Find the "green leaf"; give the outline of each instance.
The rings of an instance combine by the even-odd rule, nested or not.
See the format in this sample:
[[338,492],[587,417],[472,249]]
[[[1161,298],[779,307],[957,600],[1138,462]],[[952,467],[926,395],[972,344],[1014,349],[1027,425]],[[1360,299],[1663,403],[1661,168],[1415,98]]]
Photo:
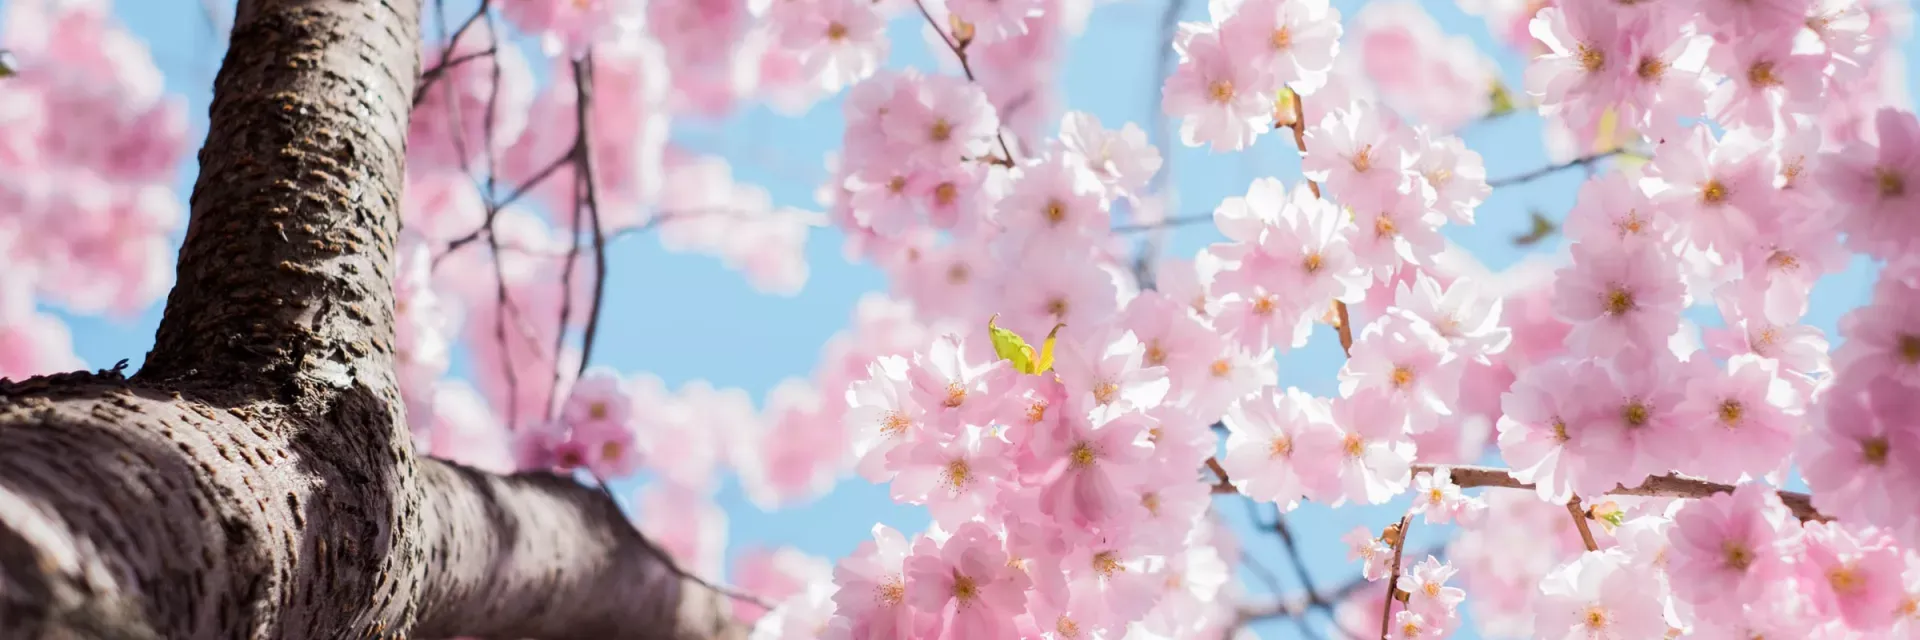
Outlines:
[[1495,80],[1490,91],[1490,108],[1486,118],[1496,118],[1513,113],[1517,109],[1510,91],[1502,82]]
[[997,313],[989,321],[988,326],[995,353],[1004,359],[1012,362],[1015,369],[1023,373],[1035,373],[1035,358],[1033,348],[1017,333],[996,326]]
[[1558,225],[1538,210],[1532,210],[1531,215],[1531,226],[1528,232],[1513,239],[1513,243],[1518,246],[1528,246],[1536,244],[1548,238],[1558,230]]
[[1044,342],[1036,365],[1032,373],[1043,373],[1050,370],[1053,363],[1057,335],[1060,330],[1066,326],[1064,323],[1059,323],[1051,330]]

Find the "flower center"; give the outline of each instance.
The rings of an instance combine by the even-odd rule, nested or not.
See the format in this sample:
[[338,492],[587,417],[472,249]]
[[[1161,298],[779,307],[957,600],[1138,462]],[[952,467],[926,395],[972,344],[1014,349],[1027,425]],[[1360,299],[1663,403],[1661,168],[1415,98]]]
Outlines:
[[1271,441],[1269,447],[1270,459],[1275,459],[1289,456],[1293,448],[1290,438],[1283,436],[1278,436]]
[[1920,364],[1920,335],[1910,334],[1904,334],[1899,337],[1897,346],[1901,358],[1907,365]]
[[1059,637],[1068,638],[1077,638],[1081,635],[1077,623],[1068,616],[1063,615],[1058,618],[1056,625],[1056,632]]
[[979,596],[978,586],[972,577],[955,573],[952,589],[953,596],[961,606],[966,606]]
[[1125,568],[1121,564],[1115,552],[1111,551],[1103,551],[1094,555],[1091,562],[1093,569],[1105,577],[1110,577],[1117,572],[1124,572]]
[[1210,364],[1210,373],[1217,378],[1225,378],[1230,372],[1232,367],[1230,362],[1226,359],[1219,359]]
[[1646,57],[1641,60],[1638,65],[1636,70],[1637,76],[1643,80],[1651,81],[1659,79],[1664,73],[1667,68],[1666,64],[1663,60],[1654,57]]
[[1835,592],[1845,596],[1858,591],[1864,586],[1864,581],[1853,566],[1840,566],[1827,571],[1827,577],[1830,585]]
[[905,587],[901,578],[897,576],[891,576],[876,588],[876,598],[884,607],[891,607],[899,605],[904,601]]
[[886,414],[882,421],[881,432],[890,437],[896,437],[905,434],[913,422],[900,412],[894,411]]
[[1877,466],[1884,466],[1888,459],[1890,451],[1889,441],[1883,437],[1873,437],[1861,442],[1863,460],[1868,463]]
[[1722,182],[1717,179],[1711,179],[1702,186],[1701,200],[1705,203],[1711,205],[1717,205],[1723,203],[1726,199],[1728,195],[1728,189]]
[[1605,296],[1603,305],[1605,313],[1616,316],[1625,314],[1633,310],[1636,305],[1634,298],[1631,292],[1615,284],[1609,288]]
[[903,192],[908,183],[907,179],[903,176],[894,176],[888,182],[886,188],[891,192],[897,194]]
[[967,398],[968,393],[964,386],[954,381],[947,386],[947,396],[943,404],[948,408],[957,408],[963,405]]
[[1359,434],[1353,433],[1348,433],[1343,440],[1343,447],[1345,452],[1348,456],[1357,458],[1363,454],[1365,450],[1366,442]]
[[1754,559],[1753,553],[1744,545],[1732,540],[1728,540],[1723,545],[1723,552],[1726,566],[1737,571],[1746,571],[1751,565]]
[[1104,380],[1094,385],[1093,392],[1097,404],[1103,405],[1110,404],[1119,390],[1119,385],[1113,382]]
[[589,404],[588,411],[589,418],[596,421],[603,420],[607,417],[609,412],[605,403],[601,402],[593,402]]
[[1252,306],[1252,310],[1256,315],[1265,316],[1269,316],[1273,314],[1276,308],[1275,296],[1267,295],[1256,299]]
[[620,443],[616,441],[610,441],[602,444],[600,448],[600,456],[601,460],[606,461],[618,460],[625,447]]
[[1583,43],[1577,47],[1577,56],[1583,69],[1590,73],[1595,73],[1605,67],[1606,59],[1604,53]]
[[1586,611],[1584,617],[1585,625],[1591,630],[1598,630],[1606,628],[1609,624],[1609,614],[1606,609],[1598,606],[1591,606]]
[[1875,169],[1876,184],[1878,192],[1882,199],[1893,199],[1903,197],[1906,192],[1906,184],[1902,175],[1890,169],[1882,167]]
[[844,25],[838,22],[831,22],[826,29],[826,37],[832,41],[841,41],[848,35],[848,28]]
[[1730,427],[1737,426],[1743,415],[1744,406],[1739,400],[1733,399],[1727,399],[1720,404],[1717,411],[1719,419],[1725,424]]
[[1372,144],[1367,144],[1360,147],[1352,156],[1350,162],[1353,169],[1357,172],[1364,173],[1370,171],[1371,167],[1371,156]]
[[1027,418],[1031,423],[1036,423],[1044,419],[1048,406],[1046,402],[1042,401],[1037,401],[1028,405],[1025,412]]
[[1283,26],[1273,32],[1270,38],[1270,44],[1273,50],[1277,51],[1288,50],[1291,46],[1291,37],[1290,28]]
[[947,279],[950,284],[959,285],[966,283],[970,277],[970,269],[964,264],[957,263],[949,267],[947,274]]
[[1141,505],[1146,509],[1150,516],[1157,517],[1159,513],[1161,502],[1160,498],[1156,492],[1147,492],[1142,494],[1141,501]]
[[1076,444],[1070,453],[1070,458],[1072,465],[1076,468],[1085,468],[1091,466],[1097,459],[1096,452],[1089,442],[1081,442]]
[[[1434,488],[1429,491],[1429,498],[1431,502],[1437,503],[1441,503],[1445,501],[1445,493],[1443,489],[1439,488]],[[1428,595],[1437,595],[1437,586],[1429,583],[1428,588],[1430,592]]]
[[1785,251],[1777,250],[1767,259],[1769,263],[1774,269],[1787,270],[1796,270],[1799,266],[1799,262],[1794,255]]
[[1375,218],[1374,225],[1374,231],[1377,237],[1381,238],[1390,237],[1397,235],[1397,225],[1391,217],[1384,214]]
[[1650,421],[1650,407],[1640,399],[1634,398],[1622,410],[1622,419],[1628,427],[1633,428],[1643,427]]
[[1218,80],[1213,82],[1209,86],[1209,94],[1212,100],[1218,103],[1224,104],[1232,100],[1235,95],[1235,88],[1232,82],[1227,80]]
[[1751,85],[1760,88],[1766,88],[1780,85],[1781,81],[1774,72],[1774,63],[1770,61],[1759,61],[1750,66],[1747,76]]
[[951,139],[953,132],[953,125],[943,118],[938,118],[931,124],[929,135],[930,139],[935,142],[945,142]]
[[1438,189],[1450,181],[1453,175],[1452,169],[1447,168],[1442,168],[1421,174],[1428,184]]
[[950,206],[957,201],[958,192],[957,185],[952,182],[943,182],[936,186],[933,192],[935,202],[937,206],[945,207]]
[[1404,389],[1411,385],[1415,380],[1415,373],[1410,367],[1404,366],[1396,366],[1391,373],[1391,381],[1394,388],[1399,389]]
[[1550,423],[1556,442],[1564,443],[1570,440],[1567,423],[1562,419],[1556,416]]
[[579,452],[571,449],[567,449],[558,453],[558,461],[561,468],[569,469],[580,466],[583,461]]
[[1317,252],[1311,252],[1305,256],[1302,266],[1305,271],[1310,274],[1316,273],[1322,269],[1324,265],[1324,259],[1321,253]]
[[1063,297],[1054,297],[1047,302],[1045,309],[1051,315],[1057,318],[1064,317],[1068,310],[1068,301]]
[[1163,366],[1167,359],[1167,353],[1161,346],[1157,339],[1149,342],[1144,354],[1144,363],[1148,366]]
[[964,489],[972,478],[969,463],[964,459],[956,459],[949,462],[946,466],[943,474],[947,484],[956,491]]
[[1043,216],[1050,225],[1057,226],[1063,222],[1067,216],[1067,212],[1065,204],[1056,198],[1048,201],[1043,211]]

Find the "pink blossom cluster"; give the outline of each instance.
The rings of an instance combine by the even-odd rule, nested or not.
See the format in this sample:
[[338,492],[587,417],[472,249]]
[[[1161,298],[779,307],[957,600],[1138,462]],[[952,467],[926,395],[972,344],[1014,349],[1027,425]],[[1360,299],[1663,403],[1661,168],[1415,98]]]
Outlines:
[[13,56],[14,73],[0,90],[0,266],[0,298],[0,368],[0,376],[18,376],[75,366],[63,325],[52,316],[35,313],[30,298],[36,295],[78,313],[133,314],[159,298],[170,285],[172,250],[169,237],[179,229],[185,217],[181,201],[173,189],[187,145],[186,106],[179,96],[167,95],[147,45],[112,19],[110,3],[99,1],[59,2],[27,0],[6,5],[0,40]]
[[1214,445],[1207,423],[1165,402],[1173,386],[1165,366],[1147,364],[1148,347],[1132,332],[1113,324],[1062,336],[1051,369],[1031,374],[983,351],[979,341],[948,333],[910,357],[886,356],[869,364],[869,377],[849,389],[848,426],[857,430],[858,471],[869,480],[888,483],[895,501],[928,506],[937,528],[907,541],[882,530],[877,545],[841,561],[833,629],[850,637],[1018,637],[1120,634],[1132,623],[1143,621],[1165,636],[1182,637],[1230,620],[1232,614],[1208,601],[1226,577],[1216,570],[1196,575],[1188,569],[1215,551],[1203,543],[1209,489],[1192,474]]

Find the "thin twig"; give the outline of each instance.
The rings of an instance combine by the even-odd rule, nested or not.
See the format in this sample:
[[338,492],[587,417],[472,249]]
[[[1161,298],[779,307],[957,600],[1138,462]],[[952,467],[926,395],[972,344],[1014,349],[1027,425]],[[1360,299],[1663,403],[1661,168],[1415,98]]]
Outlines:
[[1273,528],[1280,537],[1284,550],[1295,569],[1296,575],[1306,592],[1310,606],[1321,608],[1331,612],[1331,603],[1321,596],[1312,578],[1283,514],[1278,513],[1276,504],[1276,520]]
[[1143,232],[1196,224],[1209,223],[1213,220],[1212,214],[1206,213],[1204,214],[1194,214],[1172,217],[1153,222],[1119,225],[1113,226],[1110,230],[1114,234]]
[[[1289,88],[1287,92],[1291,95],[1292,115],[1292,122],[1287,125],[1292,131],[1294,142],[1303,160],[1308,151],[1305,135],[1304,101],[1300,95]],[[1344,301],[1334,300],[1333,306],[1337,319],[1337,334],[1345,355],[1351,359],[1351,350],[1354,342],[1348,309]],[[1306,182],[1315,198],[1323,198],[1320,186],[1313,180],[1307,178]]]
[[[416,108],[424,98],[429,87],[443,75],[453,51],[457,46],[462,36],[488,12],[492,0],[481,0],[474,14],[470,16],[450,35],[447,43],[440,51],[438,66],[422,74],[414,95],[413,104]],[[439,11],[441,22],[440,29],[444,32],[444,5],[440,4]]]
[[[1173,66],[1174,42],[1177,36],[1179,16],[1188,0],[1168,0],[1160,17],[1158,42],[1166,43],[1160,49],[1147,95],[1148,112],[1153,122],[1153,138],[1149,141],[1163,149],[1168,147],[1167,119],[1159,106],[1162,87]],[[1141,242],[1135,257],[1134,274],[1141,289],[1154,289],[1157,283],[1154,259],[1161,253],[1163,237],[1154,233]],[[1147,193],[1160,194],[1165,193],[1165,184],[1173,178],[1173,154],[1167,153],[1162,155],[1162,166],[1150,179]],[[1140,230],[1171,228],[1169,224],[1139,225]],[[1129,232],[1126,228],[1134,225],[1123,225],[1114,229],[1114,233]]]
[[[592,301],[584,331],[580,360],[576,377],[583,375],[589,365],[602,310],[607,276],[606,238],[599,213],[590,142],[588,105],[592,98],[592,81],[593,59],[591,51],[573,63],[578,101],[576,108],[579,138],[577,153],[578,171],[585,185],[586,205],[590,219],[596,268]],[[561,295],[570,295],[569,291]]]
[[[966,78],[971,82],[978,83],[965,50],[966,44],[959,41],[949,35],[932,16],[922,0],[914,0],[919,11],[929,24],[940,36],[943,42],[956,57]],[[1003,133],[1004,125],[996,129],[995,135],[1002,154],[1001,164],[1011,167],[1015,162],[1015,157],[1010,148]]]
[[1588,523],[1588,517],[1581,505],[1581,501],[1576,495],[1567,503],[1566,507],[1575,525],[1585,546],[1588,551],[1599,551],[1598,546]]
[[1394,551],[1387,583],[1382,615],[1380,640],[1390,640],[1393,604],[1396,600],[1396,594],[1404,550],[1412,522],[1412,513],[1410,509],[1399,522],[1396,528],[1387,532]]
[[[1650,477],[1635,487],[1616,486],[1605,495],[1616,495],[1675,498],[1701,498],[1721,493],[1731,493],[1735,487],[1702,479],[1676,474]],[[1533,490],[1535,486],[1513,478],[1508,469],[1495,467],[1446,465],[1453,483],[1463,488],[1490,487]],[[1781,501],[1802,521],[1827,521],[1831,519],[1813,508],[1808,494],[1778,490]],[[1412,466],[1412,473],[1434,472],[1436,465],[1418,464]]]
[[1572,168],[1589,166],[1602,160],[1627,153],[1625,149],[1617,148],[1611,150],[1580,157],[1566,162],[1537,169],[1520,175],[1490,180],[1487,184],[1491,187],[1498,188],[1525,183]]

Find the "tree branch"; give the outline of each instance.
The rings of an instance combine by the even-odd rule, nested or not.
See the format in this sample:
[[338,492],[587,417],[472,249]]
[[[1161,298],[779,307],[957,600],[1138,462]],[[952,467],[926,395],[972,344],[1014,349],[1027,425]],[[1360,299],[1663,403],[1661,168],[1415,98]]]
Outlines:
[[[1729,493],[1735,490],[1733,486],[1677,474],[1651,477],[1636,487],[1617,487],[1605,494],[1612,495],[1677,498],[1701,498],[1720,493]],[[1433,472],[1438,468],[1445,468],[1450,474],[1452,481],[1461,488],[1490,487],[1533,490],[1534,486],[1513,478],[1508,469],[1493,467],[1416,464],[1412,468],[1412,473]],[[1779,497],[1798,519],[1805,521],[1826,521],[1831,519],[1813,508],[1808,494],[1778,490]]]
[[1587,521],[1589,517],[1582,507],[1580,499],[1576,496],[1567,503],[1566,507],[1576,527],[1585,547],[1589,551],[1598,551],[1598,544]]
[[1386,596],[1384,600],[1381,622],[1380,640],[1390,640],[1393,605],[1397,598],[1397,592],[1405,546],[1412,522],[1412,512],[1408,511],[1395,526],[1383,534],[1394,550],[1386,586]]
[[1627,154],[1626,149],[1614,149],[1580,157],[1564,163],[1548,166],[1514,176],[1489,180],[1489,187],[1497,188],[1516,185],[1525,183],[1572,168],[1588,166],[1610,157]]
[[679,570],[665,552],[652,545],[627,522],[619,507],[597,490],[551,473],[529,473],[500,477],[446,462],[428,460],[421,463],[424,496],[422,529],[436,568],[423,587],[419,622],[413,634],[424,638],[466,636],[498,638],[678,640],[744,638],[747,630],[730,616],[730,596]]
[[303,397],[324,401],[346,379],[360,380],[385,394],[394,394],[392,273],[409,112],[417,71],[419,0],[253,0],[239,3],[227,58],[215,83],[210,126],[173,289],[141,377],[159,380],[194,378],[288,399]]

